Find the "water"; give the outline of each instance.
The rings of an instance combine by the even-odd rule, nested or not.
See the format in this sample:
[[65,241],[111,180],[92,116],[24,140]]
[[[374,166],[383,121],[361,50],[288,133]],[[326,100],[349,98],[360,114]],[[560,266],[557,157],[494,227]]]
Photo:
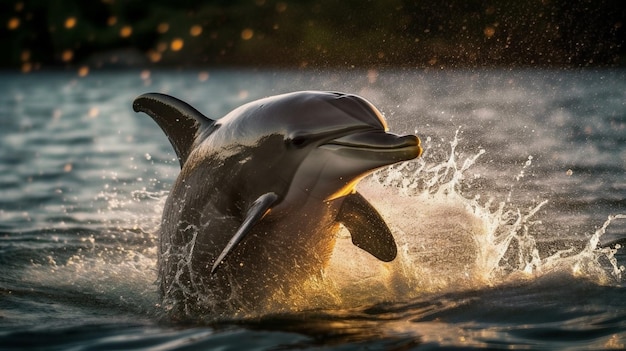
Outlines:
[[[626,72],[622,70],[579,71],[523,70],[398,72],[392,71],[315,72],[214,70],[209,71],[95,72],[81,78],[72,73],[0,74],[0,348],[65,350],[122,349],[379,349],[622,349],[626,347],[626,252],[626,179]],[[185,99],[209,116],[220,116],[242,103],[267,95],[306,89],[337,90],[364,95],[385,113],[392,132],[417,132],[426,148],[423,159],[379,171],[358,186],[389,222],[400,247],[398,258],[391,265],[378,262],[349,245],[348,233],[342,232],[323,281],[309,281],[279,309],[250,318],[240,317],[224,321],[175,321],[160,309],[156,284],[156,230],[167,191],[180,170],[166,137],[149,117],[131,112],[132,98],[146,91],[166,92]]]

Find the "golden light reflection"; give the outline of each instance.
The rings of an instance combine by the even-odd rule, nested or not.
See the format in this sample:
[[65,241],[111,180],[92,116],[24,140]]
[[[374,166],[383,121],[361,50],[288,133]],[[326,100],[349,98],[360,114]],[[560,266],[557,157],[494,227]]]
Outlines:
[[26,62],[22,64],[21,69],[22,73],[28,73],[32,71],[32,64],[30,62]]
[[374,69],[370,69],[367,73],[368,82],[371,84],[375,83],[377,80],[379,75],[378,71]]
[[115,16],[110,16],[107,20],[107,25],[112,26],[116,24],[117,22],[117,17]]
[[190,35],[195,37],[200,35],[202,32],[202,27],[199,25],[195,25],[190,28]]
[[132,34],[132,27],[128,25],[124,25],[120,30],[120,37],[125,38],[127,38],[131,36]]
[[142,72],[141,70],[140,76],[142,80],[146,80],[150,78],[151,74],[152,73],[148,70],[143,70]]
[[169,29],[169,24],[164,22],[161,22],[157,27],[157,32],[162,34],[167,32]]
[[198,80],[202,82],[207,81],[209,78],[209,73],[205,71],[203,71],[198,74]]
[[64,25],[66,29],[70,29],[74,28],[77,22],[77,21],[75,17],[68,17],[65,21]]
[[151,50],[147,52],[148,58],[151,62],[155,63],[160,61],[162,57],[162,55],[160,52]]
[[238,98],[241,100],[245,99],[249,96],[249,92],[246,90],[240,90],[238,94]]
[[78,73],[79,77],[84,77],[88,75],[89,73],[89,67],[87,66],[82,66],[78,69]]
[[18,28],[20,24],[20,19],[15,17],[12,18],[11,17],[7,23],[7,28],[10,30],[14,30]]
[[173,51],[179,51],[183,48],[184,44],[184,42],[183,40],[179,38],[176,38],[172,40],[170,44],[170,49]]
[[62,61],[64,62],[68,62],[72,60],[73,58],[73,51],[69,49],[65,50],[64,50],[61,56]]
[[241,32],[241,38],[244,40],[250,40],[254,35],[254,31],[248,27]]
[[96,118],[99,114],[99,109],[96,107],[91,107],[88,112],[88,117],[91,118]]
[[23,10],[24,6],[25,5],[21,2],[17,2],[15,5],[15,11],[17,12],[21,12]]
[[20,57],[22,62],[25,62],[30,60],[31,54],[29,50],[23,50],[21,53]]
[[624,349],[626,345],[625,341],[617,334],[612,334],[609,339],[608,339],[604,345],[605,349],[613,349],[615,350]]
[[168,44],[165,42],[159,42],[157,45],[156,50],[161,53],[167,50]]
[[347,183],[344,187],[340,189],[336,192],[324,200],[326,201],[331,201],[344,196],[351,194],[355,191],[356,184],[360,181],[362,177],[359,177]]
[[484,30],[484,34],[487,38],[491,38],[495,33],[495,27],[491,26],[487,26]]
[[287,9],[287,4],[283,2],[278,2],[276,5],[276,10],[278,13],[282,13],[286,11]]

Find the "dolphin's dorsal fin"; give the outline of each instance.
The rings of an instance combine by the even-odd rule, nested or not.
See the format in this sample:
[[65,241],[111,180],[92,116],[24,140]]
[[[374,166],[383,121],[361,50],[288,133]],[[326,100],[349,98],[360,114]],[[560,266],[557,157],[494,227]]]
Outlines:
[[272,206],[278,200],[278,196],[275,193],[271,192],[262,195],[252,204],[248,210],[246,217],[237,231],[230,240],[218,257],[214,262],[211,270],[211,274],[214,274],[217,269],[229,253],[233,251],[233,250],[250,231],[254,225],[258,223],[268,213]]
[[349,230],[354,245],[366,251],[382,261],[387,262],[394,260],[397,254],[397,249],[395,241],[390,230],[385,222],[376,209],[359,193],[355,192],[345,197],[336,220],[342,224]]
[[175,151],[182,168],[188,157],[194,145],[195,138],[201,130],[212,127],[215,121],[207,117],[185,102],[171,96],[165,94],[155,93],[148,93],[138,96],[133,102],[133,108],[135,112],[144,112],[154,119],[167,136]]

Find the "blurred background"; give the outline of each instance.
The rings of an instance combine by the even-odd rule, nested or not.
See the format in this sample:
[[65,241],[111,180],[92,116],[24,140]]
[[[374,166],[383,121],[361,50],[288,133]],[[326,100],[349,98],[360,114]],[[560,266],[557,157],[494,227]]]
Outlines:
[[224,0],[220,1],[178,0],[0,0],[0,37],[4,49],[0,59],[0,68],[28,72],[46,69],[90,69],[139,66],[172,67],[227,66],[303,68],[393,67],[433,68],[516,67],[585,67],[626,66],[625,28],[626,11],[621,0],[453,0],[427,1],[405,0],[280,0]]

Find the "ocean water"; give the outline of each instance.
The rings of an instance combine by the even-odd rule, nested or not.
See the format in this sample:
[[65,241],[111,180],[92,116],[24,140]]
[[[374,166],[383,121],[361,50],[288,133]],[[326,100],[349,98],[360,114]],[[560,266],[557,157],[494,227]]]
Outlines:
[[[93,72],[82,78],[74,72],[0,73],[0,350],[48,350],[329,349],[346,350],[511,349],[626,349],[626,70],[571,71],[553,70],[355,71],[265,71],[245,70]],[[131,112],[132,98],[147,91],[165,92],[184,99],[208,116],[219,117],[247,101],[273,94],[310,89],[343,91],[365,96],[386,115],[392,133],[418,133],[426,151],[421,159],[380,170],[362,181],[358,188],[379,210],[389,224],[399,245],[399,256],[393,263],[381,263],[354,248],[343,231],[322,281],[308,281],[301,296],[293,296],[281,310],[223,320],[173,321],[159,305],[156,283],[156,231],[165,197],[180,168],[167,138],[149,117]]]

